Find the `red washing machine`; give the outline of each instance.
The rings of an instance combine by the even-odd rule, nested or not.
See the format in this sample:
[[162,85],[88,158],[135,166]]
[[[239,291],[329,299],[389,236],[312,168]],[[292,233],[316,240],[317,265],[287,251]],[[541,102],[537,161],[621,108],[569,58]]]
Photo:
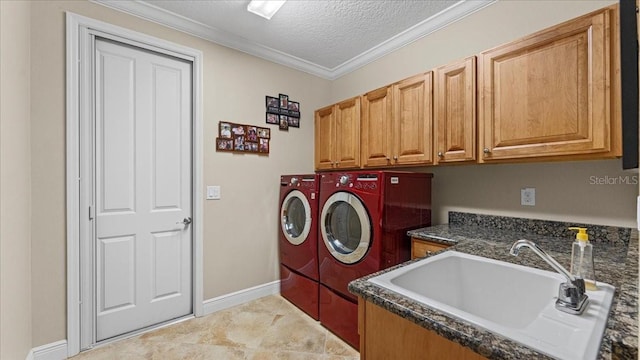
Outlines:
[[318,230],[317,232],[319,176],[311,173],[311,175],[289,175],[281,176],[280,187],[280,221],[279,242],[280,270],[280,289],[281,295],[315,319],[319,320],[319,278],[317,253],[318,245]]
[[400,263],[410,259],[410,239],[406,234],[408,230],[431,225],[431,184],[433,174],[402,172],[378,171],[359,171],[353,172],[322,174],[320,178],[320,196],[321,213],[318,226],[321,237],[318,253],[320,280],[320,323],[357,349],[359,348],[359,338],[357,328],[357,298],[348,291],[347,286],[350,281]]

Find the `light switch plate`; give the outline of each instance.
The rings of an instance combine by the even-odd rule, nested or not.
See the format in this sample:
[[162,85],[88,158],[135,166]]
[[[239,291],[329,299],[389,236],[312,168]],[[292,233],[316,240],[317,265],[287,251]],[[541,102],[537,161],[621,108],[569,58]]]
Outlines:
[[209,200],[219,200],[221,197],[221,190],[220,186],[207,186],[207,194],[206,198]]
[[522,188],[521,191],[521,205],[526,206],[535,206],[535,188]]
[[637,215],[636,213],[637,219],[637,226],[639,231],[640,229],[640,196],[638,196],[637,201]]

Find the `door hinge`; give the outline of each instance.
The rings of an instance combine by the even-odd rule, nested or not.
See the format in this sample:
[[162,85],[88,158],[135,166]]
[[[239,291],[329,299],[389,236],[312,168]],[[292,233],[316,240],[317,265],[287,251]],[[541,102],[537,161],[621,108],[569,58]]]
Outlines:
[[93,207],[91,206],[89,206],[88,212],[89,216],[89,220],[93,220],[94,216],[93,211]]

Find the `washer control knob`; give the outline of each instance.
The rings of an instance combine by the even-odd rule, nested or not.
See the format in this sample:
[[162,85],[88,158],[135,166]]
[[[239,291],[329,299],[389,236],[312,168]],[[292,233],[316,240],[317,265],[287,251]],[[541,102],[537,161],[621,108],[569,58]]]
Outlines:
[[348,183],[349,179],[350,178],[346,175],[342,175],[339,180],[340,184],[345,185]]
[[297,185],[299,182],[298,178],[294,177],[292,178],[291,179],[291,184],[293,185]]

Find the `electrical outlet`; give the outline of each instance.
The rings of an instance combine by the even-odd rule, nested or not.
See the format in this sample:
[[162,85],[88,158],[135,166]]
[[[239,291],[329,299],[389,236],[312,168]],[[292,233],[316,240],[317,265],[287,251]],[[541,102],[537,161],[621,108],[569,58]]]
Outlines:
[[521,205],[526,206],[535,206],[535,188],[522,188],[521,191]]

